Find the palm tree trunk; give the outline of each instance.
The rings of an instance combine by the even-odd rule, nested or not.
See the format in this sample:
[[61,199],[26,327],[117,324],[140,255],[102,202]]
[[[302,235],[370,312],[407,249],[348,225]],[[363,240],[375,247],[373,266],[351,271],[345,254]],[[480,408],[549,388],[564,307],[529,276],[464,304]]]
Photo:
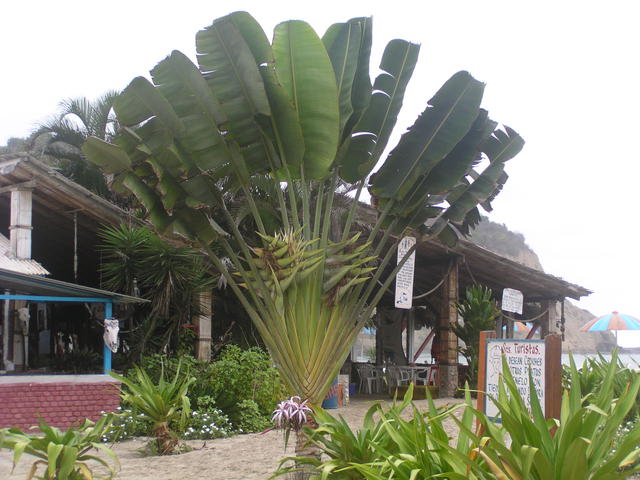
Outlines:
[[152,433],[155,438],[157,451],[159,455],[165,455],[173,453],[173,452],[178,444],[178,439],[169,429],[167,422],[160,422],[154,426]]
[[[309,442],[309,438],[302,428],[296,431],[296,436],[295,453],[296,457],[311,457],[320,459],[322,453],[321,449]],[[290,473],[289,476],[289,480],[307,480],[313,475],[318,473],[312,470],[308,464],[296,462],[296,467],[300,470]],[[313,419],[309,419],[303,426],[313,429],[317,428],[318,424]]]

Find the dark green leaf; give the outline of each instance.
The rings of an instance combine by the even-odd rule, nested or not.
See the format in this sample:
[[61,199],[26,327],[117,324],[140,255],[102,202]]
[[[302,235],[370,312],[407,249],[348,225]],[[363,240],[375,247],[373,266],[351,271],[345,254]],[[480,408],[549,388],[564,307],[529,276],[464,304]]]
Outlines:
[[422,175],[426,174],[445,158],[470,129],[478,115],[484,88],[483,84],[475,79],[467,72],[458,72],[446,82],[430,101],[429,106],[421,115],[412,127],[402,137],[398,145],[389,155],[383,166],[377,173],[372,189],[374,194],[381,197],[403,199]]

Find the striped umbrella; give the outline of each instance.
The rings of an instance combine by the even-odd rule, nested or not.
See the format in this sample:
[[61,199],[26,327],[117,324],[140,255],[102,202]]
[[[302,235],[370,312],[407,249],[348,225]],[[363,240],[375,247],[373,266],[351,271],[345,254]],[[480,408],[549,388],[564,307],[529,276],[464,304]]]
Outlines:
[[614,310],[613,312],[594,319],[585,324],[581,329],[581,331],[590,332],[598,332],[610,330],[640,330],[640,320],[629,315],[622,314]]

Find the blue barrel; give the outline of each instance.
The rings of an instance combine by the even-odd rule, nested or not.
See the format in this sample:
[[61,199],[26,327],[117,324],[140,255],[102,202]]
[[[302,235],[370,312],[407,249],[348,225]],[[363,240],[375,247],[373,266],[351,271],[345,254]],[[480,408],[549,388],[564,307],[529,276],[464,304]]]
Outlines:
[[338,388],[339,390],[338,378],[336,377],[326,396],[321,405],[323,409],[338,409]]

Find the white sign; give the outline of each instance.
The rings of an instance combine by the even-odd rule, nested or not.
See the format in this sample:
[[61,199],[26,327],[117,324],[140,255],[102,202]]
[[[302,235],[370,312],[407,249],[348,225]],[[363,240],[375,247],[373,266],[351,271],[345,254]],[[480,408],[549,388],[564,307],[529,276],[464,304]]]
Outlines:
[[[415,250],[408,258],[396,275],[395,304],[396,308],[407,309],[411,309],[412,305],[415,257]],[[397,262],[400,263],[408,251],[415,245],[416,241],[415,237],[403,237],[398,247],[397,256]]]
[[502,302],[501,309],[505,311],[517,313],[522,315],[523,299],[523,295],[521,291],[509,288],[505,288],[503,291]]
[[486,374],[486,380],[484,390],[487,394],[485,404],[485,414],[490,417],[499,417],[499,410],[488,395],[498,398],[499,379],[502,372],[502,358],[504,357],[520,394],[528,407],[530,407],[529,370],[531,370],[531,376],[543,413],[545,409],[545,340],[517,340],[489,339],[487,343]]

